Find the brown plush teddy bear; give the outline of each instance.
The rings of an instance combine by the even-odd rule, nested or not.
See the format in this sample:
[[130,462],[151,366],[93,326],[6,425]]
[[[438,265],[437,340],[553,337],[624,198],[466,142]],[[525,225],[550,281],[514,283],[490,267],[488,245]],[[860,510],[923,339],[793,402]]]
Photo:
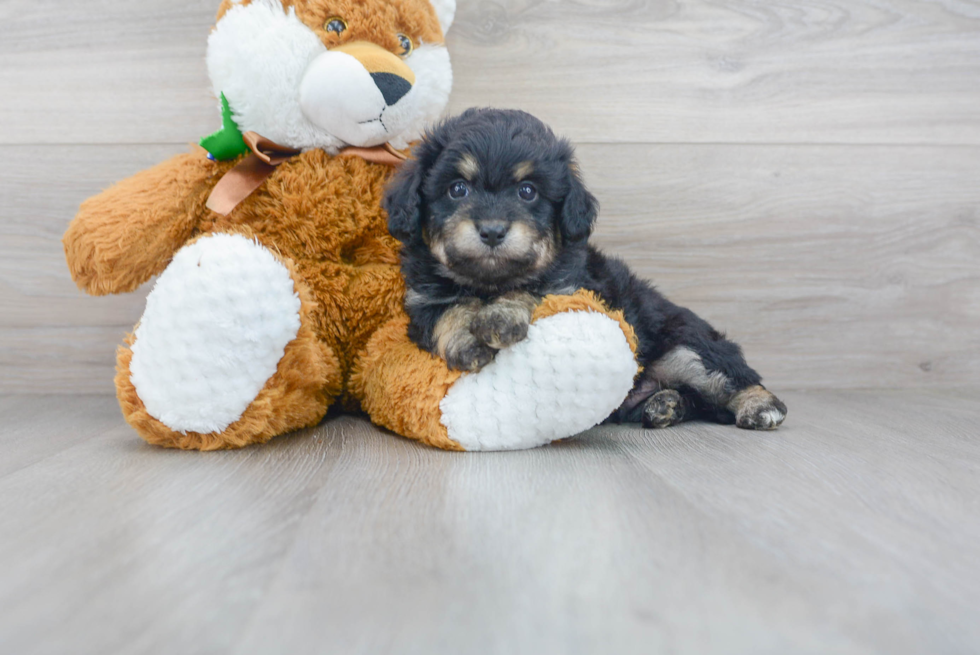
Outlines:
[[195,149],[124,181],[84,203],[63,239],[71,274],[81,288],[95,295],[129,292],[159,275],[141,320],[118,353],[117,392],[125,418],[149,443],[170,447],[207,450],[247,446],[319,422],[334,402],[349,410],[364,409],[377,424],[438,447],[459,450],[528,448],[573,435],[600,422],[624,401],[637,372],[632,329],[588,294],[544,299],[527,338],[477,374],[456,373],[408,341],[397,242],[388,233],[380,202],[387,179],[427,124],[441,115],[449,96],[453,73],[443,39],[455,12],[455,0],[223,0],[209,43],[207,62],[215,96],[221,99],[224,126]]

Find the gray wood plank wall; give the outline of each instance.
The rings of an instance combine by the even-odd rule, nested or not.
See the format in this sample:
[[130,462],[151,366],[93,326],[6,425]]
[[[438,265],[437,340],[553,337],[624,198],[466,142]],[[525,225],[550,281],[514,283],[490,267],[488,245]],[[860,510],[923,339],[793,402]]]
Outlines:
[[[604,206],[597,241],[623,257],[677,301],[689,305],[739,341],[773,387],[938,387],[980,384],[980,5],[963,0],[787,0],[776,5],[761,0],[588,2],[526,0],[462,1],[449,43],[457,75],[452,110],[478,105],[514,106],[533,112],[579,143],[585,174]],[[0,392],[110,393],[114,347],[139,317],[146,292],[99,300],[82,296],[68,278],[59,238],[81,200],[120,179],[181,150],[218,124],[202,60],[217,0],[106,0],[82,3],[63,0],[7,0],[0,4]]]

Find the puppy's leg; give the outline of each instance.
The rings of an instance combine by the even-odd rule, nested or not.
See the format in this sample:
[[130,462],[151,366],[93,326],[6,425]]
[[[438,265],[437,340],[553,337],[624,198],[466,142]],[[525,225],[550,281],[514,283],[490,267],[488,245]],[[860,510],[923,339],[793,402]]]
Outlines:
[[647,428],[663,428],[672,426],[694,417],[697,412],[698,399],[694,391],[687,389],[683,391],[663,388],[662,384],[647,374],[633,389],[627,399],[619,409],[608,421],[618,423],[641,423]]
[[482,343],[495,350],[501,350],[526,339],[531,318],[539,300],[527,292],[511,292],[500,297],[480,309],[474,317],[471,328],[473,335]]
[[699,319],[683,329],[684,345],[678,345],[652,364],[647,373],[665,388],[686,388],[694,390],[697,394],[702,415],[723,422],[732,420],[743,429],[769,430],[776,429],[785,419],[787,408],[778,398],[761,386],[758,374],[746,363],[738,346],[724,338]]
[[444,359],[451,369],[466,371],[478,371],[488,364],[494,357],[496,351],[477,338],[472,331],[472,325],[481,308],[481,303],[477,300],[473,299],[454,306],[443,313],[436,323],[432,334],[436,354]]

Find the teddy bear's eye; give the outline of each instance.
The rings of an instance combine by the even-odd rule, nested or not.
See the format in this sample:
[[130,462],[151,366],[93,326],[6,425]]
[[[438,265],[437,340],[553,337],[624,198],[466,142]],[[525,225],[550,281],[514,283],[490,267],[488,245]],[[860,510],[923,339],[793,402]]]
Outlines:
[[326,21],[324,28],[328,33],[333,32],[331,33],[342,34],[348,27],[347,23],[339,17],[334,17]]
[[401,56],[408,56],[412,52],[414,48],[414,44],[411,38],[410,38],[404,34],[397,34],[402,49]]

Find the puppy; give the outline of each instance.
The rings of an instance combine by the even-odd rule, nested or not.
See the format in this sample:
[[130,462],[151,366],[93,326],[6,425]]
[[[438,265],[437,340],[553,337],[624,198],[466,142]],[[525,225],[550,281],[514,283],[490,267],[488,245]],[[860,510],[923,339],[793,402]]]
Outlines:
[[671,303],[646,282],[633,275],[622,261],[604,255],[588,243],[598,213],[598,202],[582,183],[572,147],[536,118],[519,111],[474,109],[447,120],[430,131],[390,184],[384,202],[392,235],[402,242],[402,266],[407,288],[405,307],[410,317],[409,337],[422,348],[444,359],[450,368],[475,372],[491,362],[497,352],[525,339],[533,310],[543,296],[591,289],[611,308],[622,310],[639,337],[639,359],[644,371],[628,399],[610,420],[643,423],[646,427],[663,428],[697,416],[750,429],[776,429],[786,417],[786,406],[762,386],[760,375],[745,362],[740,348],[691,311]]

